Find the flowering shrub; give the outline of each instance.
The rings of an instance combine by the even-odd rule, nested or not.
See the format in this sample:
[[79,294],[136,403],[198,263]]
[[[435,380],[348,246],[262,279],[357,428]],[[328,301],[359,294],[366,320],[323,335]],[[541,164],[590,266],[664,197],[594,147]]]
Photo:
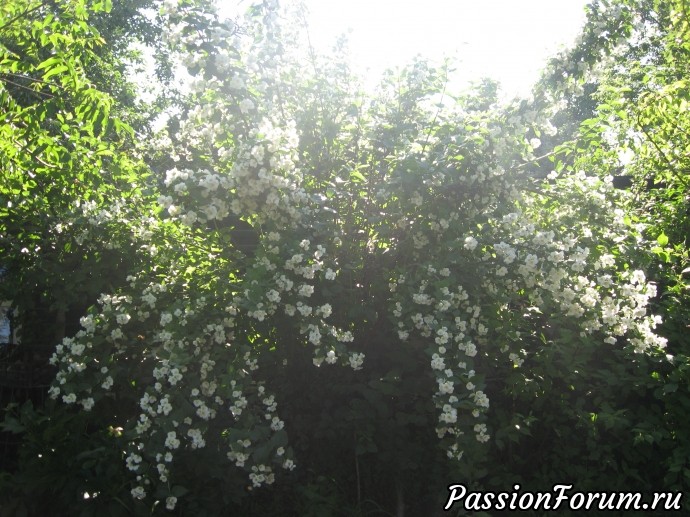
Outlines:
[[[155,44],[174,53],[190,74],[188,91],[155,139],[137,141],[115,114],[129,109],[93,86],[90,71],[107,65],[97,59],[100,41],[88,14],[107,11],[109,2],[62,1],[60,16],[43,16],[53,6],[10,4],[0,32],[25,51],[5,52],[0,91],[7,118],[0,150],[9,175],[0,179],[0,238],[9,243],[14,285],[44,276],[20,302],[26,304],[39,292],[78,301],[104,290],[74,332],[55,346],[50,417],[25,407],[2,428],[29,434],[22,455],[27,470],[17,483],[29,500],[46,485],[55,466],[67,465],[65,508],[80,501],[95,514],[103,504],[113,514],[187,513],[192,514],[274,514],[284,504],[303,516],[361,512],[372,501],[422,514],[450,480],[503,489],[519,481],[541,490],[568,475],[586,489],[654,488],[663,475],[680,487],[689,474],[684,434],[688,362],[684,348],[687,251],[675,222],[686,215],[683,162],[684,80],[664,89],[665,67],[656,76],[639,56],[628,37],[662,47],[674,77],[685,77],[683,11],[679,1],[594,2],[578,45],[552,62],[533,99],[499,104],[491,81],[457,98],[445,93],[448,69],[419,60],[385,76],[375,93],[365,93],[343,59],[316,55],[305,40],[299,7],[258,1],[241,20],[223,21],[206,1],[162,2],[155,26],[168,28]],[[628,148],[636,153],[627,170],[638,175],[654,170],[673,187],[662,197],[614,190],[611,176]],[[598,120],[583,122],[579,137],[564,133],[582,121],[569,119],[594,81],[600,81]],[[0,495],[0,506],[21,514],[11,495]],[[242,499],[252,491],[271,495],[271,503]],[[671,26],[653,31],[656,13]],[[44,40],[54,45],[55,56],[43,57]],[[32,96],[19,80],[44,89]],[[38,505],[27,513],[51,511]]]
[[[664,348],[666,342],[653,331],[660,320],[647,310],[656,288],[630,260],[632,250],[644,243],[643,233],[618,206],[610,180],[581,172],[535,180],[529,173],[541,129],[551,131],[546,112],[525,101],[502,107],[480,94],[452,101],[442,95],[446,71],[421,61],[384,80],[375,96],[366,99],[344,64],[312,55],[305,67],[297,32],[285,21],[291,15],[268,1],[255,5],[239,28],[209,24],[207,33],[194,32],[175,6],[167,6],[174,42],[188,48],[187,67],[205,72],[192,83],[194,107],[180,118],[178,132],[161,135],[158,151],[165,148],[174,161],[163,173],[157,210],[122,221],[110,216],[107,224],[126,225],[141,269],[127,277],[128,287],[102,297],[81,323],[83,329],[57,346],[51,362],[59,368],[50,396],[88,411],[105,400],[117,400],[119,411],[111,424],[124,428],[126,467],[134,477],[130,495],[139,501],[152,497],[172,511],[185,493],[175,468],[179,458],[212,446],[229,466],[246,470],[249,489],[271,484],[300,465],[286,430],[292,425],[281,414],[280,375],[308,349],[313,368],[351,368],[355,381],[371,357],[384,362],[371,335],[397,343],[401,355],[425,354],[419,375],[432,379],[428,395],[435,407],[435,429],[447,458],[462,461],[465,453],[477,454],[492,435],[487,377],[498,362],[518,371],[534,358],[536,343],[586,343],[650,354]],[[237,241],[243,233],[253,237],[249,245]]]

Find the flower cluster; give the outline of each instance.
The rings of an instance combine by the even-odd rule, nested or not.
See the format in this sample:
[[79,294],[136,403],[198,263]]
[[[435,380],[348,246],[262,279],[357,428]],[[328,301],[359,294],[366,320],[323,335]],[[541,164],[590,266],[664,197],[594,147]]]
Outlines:
[[[438,435],[458,438],[447,442],[449,456],[462,457],[466,429],[461,413],[479,420],[489,407],[489,400],[483,389],[483,376],[474,371],[475,356],[499,352],[505,354],[514,367],[522,367],[529,352],[520,336],[526,317],[536,326],[549,324],[540,318],[528,314],[544,315],[569,321],[578,328],[581,338],[598,340],[604,346],[622,341],[638,352],[664,348],[666,340],[653,332],[661,318],[648,314],[649,301],[656,293],[655,286],[647,282],[643,271],[625,269],[616,257],[628,256],[627,247],[636,244],[640,237],[621,238],[629,232],[621,212],[610,204],[615,195],[610,179],[600,180],[581,173],[560,178],[544,191],[552,203],[563,197],[563,204],[551,226],[540,226],[539,197],[521,196],[519,204],[503,203],[503,215],[497,215],[494,208],[478,232],[469,234],[457,223],[432,229],[443,236],[433,254],[429,253],[430,239],[424,244],[424,253],[413,252],[420,264],[414,269],[406,268],[390,281],[389,288],[393,296],[391,310],[400,340],[426,342],[431,368],[436,374],[438,389],[434,396],[439,413]],[[483,442],[490,438],[485,424],[479,422],[473,426],[478,441]],[[577,189],[588,202],[575,207],[567,198]],[[516,318],[512,312],[526,308],[526,314]],[[423,261],[430,255],[435,258],[431,261]],[[500,325],[500,334],[493,328]]]
[[[57,348],[50,362],[60,368],[49,394],[69,404],[80,403],[86,411],[92,409],[95,399],[105,398],[134,372],[127,364],[137,365],[138,375],[150,376],[153,383],[140,385],[139,415],[135,422],[123,422],[130,447],[126,460],[126,467],[137,475],[138,484],[132,491],[133,497],[140,499],[146,497],[147,486],[153,483],[166,484],[172,475],[175,456],[180,449],[204,449],[209,439],[222,441],[222,430],[213,421],[235,422],[249,433],[262,429],[266,440],[284,443],[284,422],[277,416],[277,402],[241,368],[251,371],[257,366],[250,348],[235,338],[237,309],[232,304],[222,310],[210,304],[203,295],[179,301],[174,279],[169,277],[166,284],[147,282],[142,277],[130,276],[130,294],[117,296],[103,295],[99,301],[99,310],[82,318],[82,330],[73,338],[67,338]],[[272,468],[265,463],[249,462],[249,454],[237,456],[235,443],[227,443],[229,457],[239,466],[248,468],[253,486],[274,482]],[[289,458],[288,471],[295,465],[283,449],[273,451],[273,462],[282,468]],[[228,365],[240,366],[235,376],[227,377]],[[244,441],[244,450],[251,453],[250,442]]]

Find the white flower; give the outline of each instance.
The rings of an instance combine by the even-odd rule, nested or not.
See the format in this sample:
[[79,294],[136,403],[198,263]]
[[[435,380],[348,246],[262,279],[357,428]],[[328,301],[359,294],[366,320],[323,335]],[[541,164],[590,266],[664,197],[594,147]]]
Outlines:
[[532,254],[528,254],[526,258],[525,259],[525,264],[528,268],[533,269],[538,265],[538,258],[536,255]]
[[157,299],[151,292],[147,293],[141,298],[143,302],[147,303],[150,307],[150,308],[154,308],[156,303]]
[[135,453],[130,453],[126,460],[126,465],[129,471],[136,471],[140,468],[138,464],[142,462],[142,457],[139,455]]
[[240,90],[244,88],[245,88],[245,84],[242,78],[236,75],[235,74],[228,84],[229,87],[234,90]]
[[478,406],[488,408],[489,406],[489,400],[487,396],[481,391],[477,391],[471,395],[473,397],[475,402]]
[[321,334],[318,328],[314,326],[312,326],[312,328],[309,334],[309,340],[312,344],[317,345],[319,345],[321,341]]
[[350,355],[349,362],[354,371],[361,370],[365,355],[362,353],[354,353]]
[[177,499],[175,496],[170,496],[166,498],[166,509],[170,510],[174,510],[176,505]]
[[510,264],[515,260],[516,256],[516,252],[515,248],[504,242],[501,242],[493,245],[497,255],[502,256],[505,263]]
[[299,295],[305,297],[310,297],[314,292],[314,286],[308,284],[304,284],[299,288],[298,293]]
[[81,326],[82,326],[87,333],[93,333],[95,329],[96,325],[94,321],[93,315],[88,315],[86,316],[81,318],[80,321]]
[[203,188],[209,192],[217,190],[220,185],[220,180],[218,175],[212,174],[207,172],[205,176],[199,181],[199,186]]
[[201,431],[198,429],[189,429],[187,433],[188,437],[192,438],[192,448],[194,449],[203,448],[205,445],[205,440],[203,439]]
[[341,333],[337,336],[338,341],[343,342],[352,342],[354,341],[354,337],[351,331],[346,331]]
[[304,304],[300,302],[298,302],[296,307],[302,316],[309,316],[312,312],[313,311],[312,307]]
[[173,450],[178,448],[180,444],[180,440],[176,438],[176,434],[175,431],[170,431],[167,435],[165,442],[165,446],[170,449],[174,449]]
[[249,99],[244,99],[239,103],[239,107],[242,114],[246,114],[250,111],[254,109],[255,107],[254,103]]
[[171,405],[169,400],[166,395],[166,397],[162,399],[159,403],[157,410],[157,414],[162,414],[167,416],[172,410],[172,405]]
[[639,270],[636,270],[632,272],[631,283],[634,285],[641,284],[645,284],[646,278],[644,272]]
[[477,350],[476,346],[472,343],[468,343],[465,348],[465,352],[468,357],[472,357],[476,356],[477,352]]
[[524,360],[518,355],[514,353],[510,353],[509,355],[509,359],[513,362],[514,366],[519,367],[524,363]]
[[198,408],[196,412],[198,416],[204,420],[207,420],[213,416],[213,412],[205,405],[203,405]]
[[475,424],[474,428],[474,432],[479,433],[485,433],[487,429],[486,426],[486,424]]
[[137,487],[131,490],[131,494],[134,499],[138,499],[141,500],[145,498],[146,494],[146,492],[144,488],[140,486]]
[[503,216],[502,221],[505,225],[512,225],[517,221],[519,217],[519,213],[518,213],[512,212],[514,213],[510,213]]
[[433,300],[428,294],[422,293],[415,293],[412,298],[415,303],[423,305],[430,305],[433,301]]
[[452,394],[454,390],[454,384],[450,381],[439,380],[438,383],[439,393],[442,394]]
[[267,315],[267,312],[263,310],[258,310],[254,311],[250,311],[248,314],[259,321],[263,321]]
[[178,368],[174,368],[170,371],[170,375],[168,376],[168,380],[171,385],[174,385],[181,380],[182,380],[183,376],[180,372]]
[[158,198],[158,202],[162,207],[167,209],[168,207],[172,205],[173,201],[172,197],[168,196],[159,196]]
[[276,416],[275,415],[272,419],[270,426],[272,430],[277,431],[281,430],[284,426],[284,422],[281,420]]
[[443,409],[443,413],[439,416],[439,420],[443,423],[447,423],[451,424],[457,422],[457,410],[449,405],[445,404]]
[[606,268],[611,267],[615,265],[615,257],[610,254],[602,254],[595,265],[596,269],[602,268]]

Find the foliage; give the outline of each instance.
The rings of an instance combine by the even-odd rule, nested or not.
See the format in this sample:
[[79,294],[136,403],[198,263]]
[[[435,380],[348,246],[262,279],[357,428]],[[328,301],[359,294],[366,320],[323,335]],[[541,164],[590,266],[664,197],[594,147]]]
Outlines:
[[[147,172],[131,152],[133,132],[122,118],[128,110],[103,88],[93,83],[93,75],[109,75],[109,89],[116,90],[123,87],[103,51],[105,41],[88,20],[90,14],[103,12],[109,6],[99,2],[24,3],[15,2],[4,5],[0,36],[1,65],[0,98],[4,122],[0,131],[0,161],[3,173],[0,182],[0,232],[2,243],[0,259],[3,269],[2,298],[13,300],[18,308],[24,343],[46,344],[75,331],[66,323],[68,310],[83,312],[103,290],[115,287],[128,260],[115,250],[120,246],[133,244],[131,235],[114,229],[109,223],[129,210],[142,210],[140,189]],[[106,243],[102,239],[103,232],[112,235]]]
[[[577,47],[557,59],[537,91],[553,102],[577,103],[584,95],[575,93],[584,85],[596,85],[596,90],[589,89],[584,96],[597,102],[596,108],[574,136],[573,142],[563,147],[555,165],[565,170],[597,170],[600,175],[613,174],[625,181],[631,191],[623,206],[628,214],[628,224],[637,228],[648,243],[628,250],[625,256],[638,255],[660,294],[652,303],[655,311],[663,315],[663,322],[658,331],[669,339],[667,350],[672,358],[670,363],[642,365],[640,379],[634,382],[644,403],[638,413],[637,423],[624,418],[621,429],[634,429],[637,453],[642,442],[651,449],[646,457],[660,466],[656,479],[663,479],[664,486],[682,490],[690,478],[686,464],[687,450],[687,422],[680,414],[688,404],[687,360],[688,286],[688,212],[687,139],[687,105],[688,23],[686,2],[628,1],[591,4],[587,25]],[[570,77],[564,79],[559,72],[568,69]]]
[[12,498],[3,498],[0,515],[11,516],[50,514],[62,514],[71,508],[78,509],[78,515],[89,516],[102,514],[113,515],[128,515],[130,503],[122,489],[129,483],[126,470],[120,459],[119,430],[95,425],[93,420],[82,414],[66,411],[52,403],[42,410],[35,409],[30,401],[19,407],[10,405],[2,428],[6,433],[21,434],[25,437],[20,451],[17,472],[0,481],[3,492],[13,490]]
[[[613,44],[640,29],[632,7],[647,13],[647,4],[618,3],[608,24],[600,27],[602,3],[594,4],[581,44],[558,65],[566,79],[546,76],[532,99],[499,105],[492,82],[457,98],[445,92],[448,70],[419,60],[386,76],[373,96],[362,91],[345,61],[303,51],[297,12],[268,1],[254,4],[239,24],[222,22],[202,3],[165,4],[157,17],[193,77],[189,97],[152,144],[134,145],[123,121],[106,116],[114,97],[91,87],[78,63],[94,57],[87,35],[98,38],[84,15],[58,56],[20,63],[9,50],[4,62],[26,76],[38,75],[50,97],[23,106],[10,92],[3,97],[12,119],[2,151],[10,172],[4,190],[24,199],[0,215],[6,230],[49,215],[53,199],[62,202],[56,216],[31,235],[35,247],[9,253],[19,271],[46,272],[52,289],[68,289],[74,279],[65,259],[76,241],[80,272],[113,269],[102,249],[115,248],[122,281],[91,286],[103,293],[80,321],[82,329],[58,343],[51,361],[58,371],[49,394],[61,403],[50,418],[25,407],[4,426],[26,434],[20,470],[28,475],[26,486],[45,491],[28,472],[49,472],[53,461],[35,460],[47,447],[82,477],[64,479],[64,509],[89,492],[85,513],[115,502],[129,513],[246,514],[354,515],[394,509],[425,515],[439,508],[449,481],[500,489],[518,482],[541,491],[566,478],[577,481],[579,490],[685,488],[682,408],[687,407],[687,360],[678,333],[661,334],[661,310],[677,325],[687,308],[681,272],[686,242],[668,250],[683,191],[682,119],[682,48],[667,43],[679,66],[669,94],[640,86],[637,103],[615,105],[622,88],[613,72],[626,54]],[[632,143],[643,143],[630,171],[657,169],[667,182],[678,181],[659,216],[639,191],[619,192],[612,186],[617,157]],[[562,116],[571,130],[593,98],[602,103],[571,142],[548,121]],[[63,181],[48,185],[26,180],[29,169],[44,179],[65,156]],[[546,134],[556,170],[544,177],[544,160],[535,156]],[[63,119],[70,147],[58,139],[49,122]],[[84,450],[65,431],[87,426]],[[578,82],[597,83],[597,90],[578,99]],[[683,18],[668,29],[668,42],[677,41]],[[670,302],[654,302],[658,290],[677,296]],[[603,48],[612,56],[613,66],[594,57]],[[105,451],[95,463],[82,464],[92,451]],[[99,474],[112,480],[108,485],[91,485]],[[55,251],[47,259],[39,252],[50,243]],[[659,112],[653,94],[669,100]],[[60,444],[35,438],[46,432]],[[138,159],[144,153],[152,173]],[[630,121],[645,122],[632,132]]]

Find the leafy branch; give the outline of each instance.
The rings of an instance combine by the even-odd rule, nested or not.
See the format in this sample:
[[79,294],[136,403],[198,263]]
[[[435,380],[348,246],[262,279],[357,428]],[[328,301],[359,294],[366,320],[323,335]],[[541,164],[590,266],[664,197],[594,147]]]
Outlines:
[[683,186],[687,188],[689,184],[683,176],[677,169],[675,164],[668,157],[665,152],[654,138],[653,136],[641,121],[641,115],[637,113],[636,117],[637,127],[640,129],[647,139],[657,151],[662,160],[668,165],[670,171],[673,175]]
[[17,21],[27,16],[36,11],[47,4],[41,2],[36,6],[21,13],[12,18],[0,27],[0,32],[3,31],[12,24]]

